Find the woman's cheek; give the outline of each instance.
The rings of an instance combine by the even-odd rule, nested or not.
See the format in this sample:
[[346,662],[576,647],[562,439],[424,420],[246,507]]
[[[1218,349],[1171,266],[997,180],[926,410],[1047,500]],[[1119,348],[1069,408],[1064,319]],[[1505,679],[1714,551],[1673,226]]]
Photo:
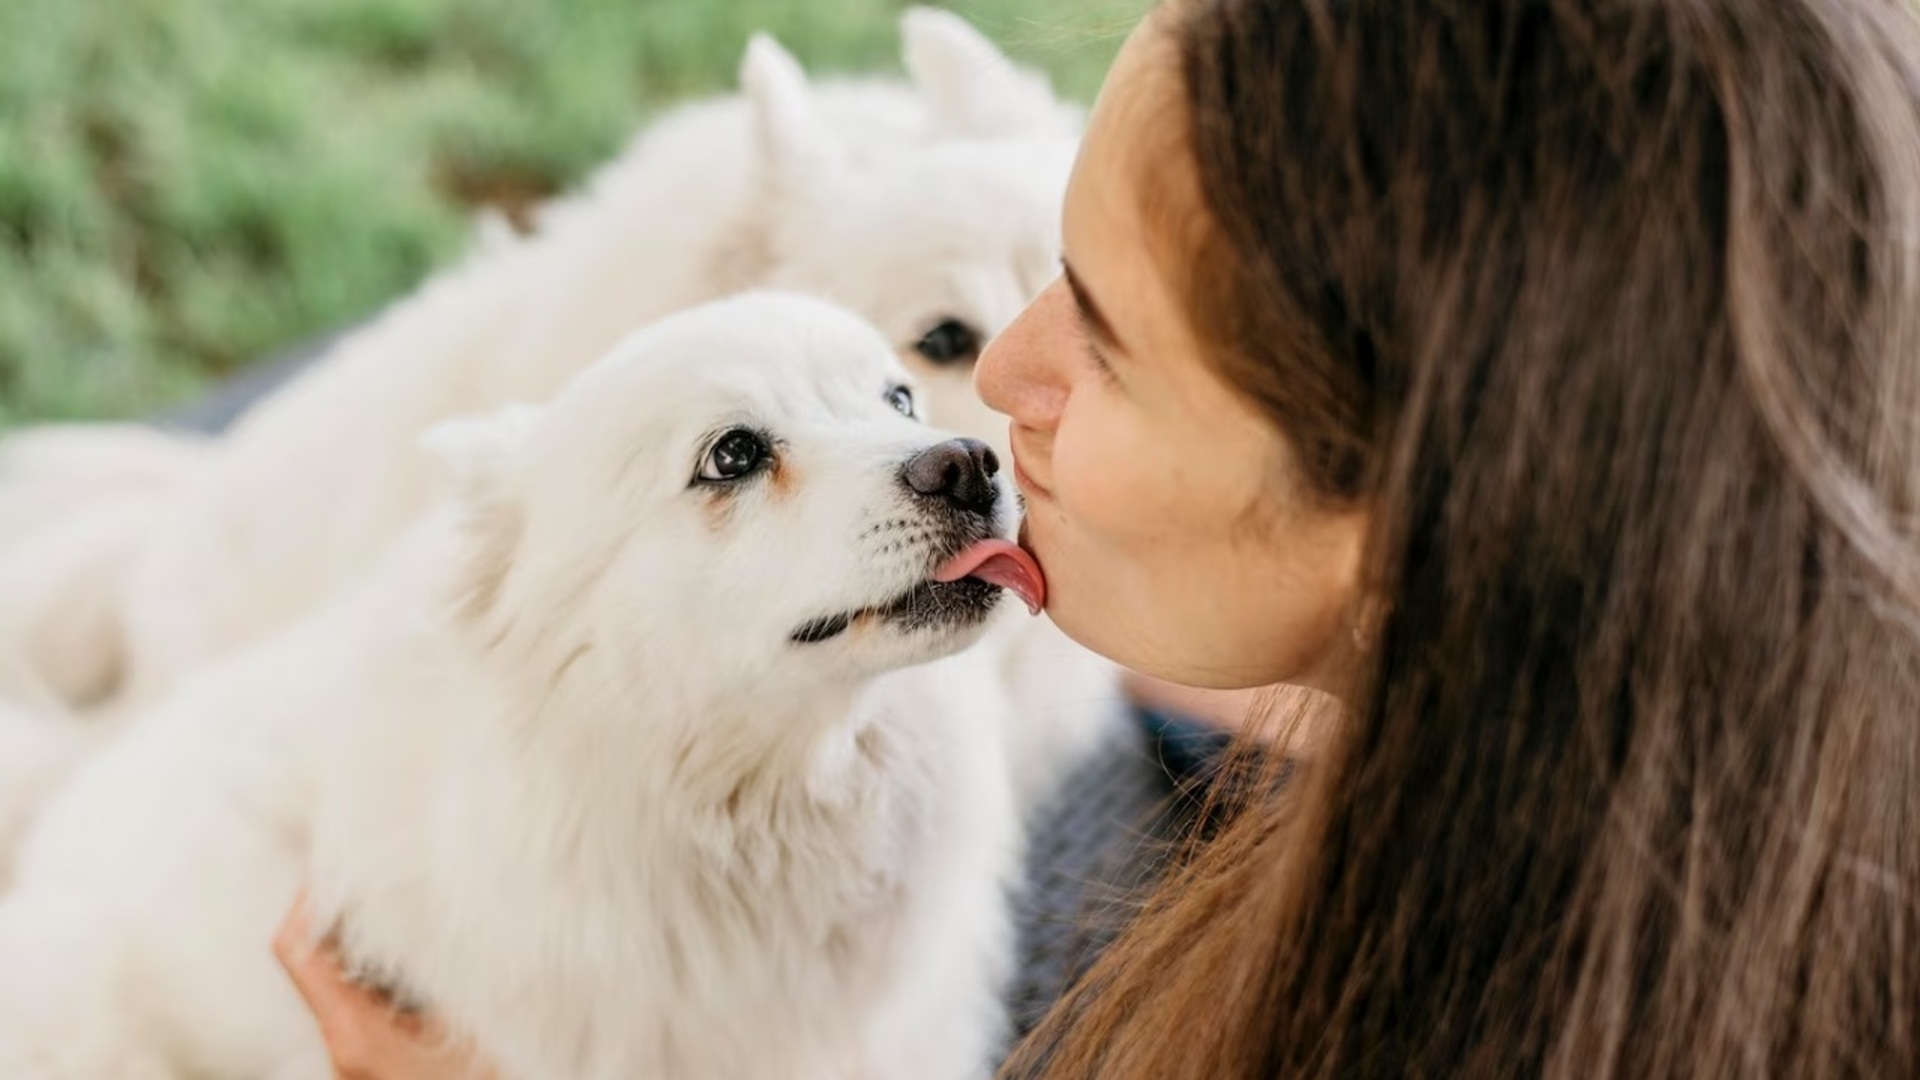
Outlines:
[[1124,545],[1127,537],[1152,520],[1158,491],[1152,479],[1152,462],[1145,461],[1139,434],[1103,414],[1075,417],[1082,423],[1063,424],[1054,444],[1052,493],[1063,515],[1084,538],[1102,546]]

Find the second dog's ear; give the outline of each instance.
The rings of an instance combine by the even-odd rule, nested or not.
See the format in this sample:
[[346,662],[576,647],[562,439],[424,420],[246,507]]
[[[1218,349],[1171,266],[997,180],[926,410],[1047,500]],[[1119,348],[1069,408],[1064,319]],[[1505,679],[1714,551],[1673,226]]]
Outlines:
[[934,115],[946,134],[967,138],[1006,138],[1072,136],[1078,133],[1077,112],[1061,104],[1044,75],[1022,68],[960,15],[936,7],[913,7],[900,16],[903,59],[913,81],[929,99]]
[[740,70],[740,81],[752,113],[755,141],[762,169],[775,195],[791,195],[819,184],[821,176],[839,166],[839,144],[821,114],[804,72],[795,58],[769,36],[757,33],[749,42]]

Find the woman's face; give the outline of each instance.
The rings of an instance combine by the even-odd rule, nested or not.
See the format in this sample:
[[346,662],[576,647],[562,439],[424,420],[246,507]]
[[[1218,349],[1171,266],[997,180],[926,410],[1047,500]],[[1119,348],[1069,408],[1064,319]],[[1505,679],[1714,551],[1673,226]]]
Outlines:
[[1186,685],[1225,688],[1296,682],[1327,688],[1335,684],[1355,644],[1351,622],[1364,518],[1358,511],[1332,511],[1312,497],[1280,432],[1211,368],[1180,302],[1181,253],[1192,248],[1175,231],[1201,214],[1198,180],[1185,144],[1183,99],[1174,42],[1151,16],[1125,44],[1099,97],[1065,198],[1064,273],[992,344],[977,367],[977,388],[988,405],[1010,417],[1016,479],[1027,500],[1024,540],[1047,574],[1050,614],[1066,634],[1129,668]]

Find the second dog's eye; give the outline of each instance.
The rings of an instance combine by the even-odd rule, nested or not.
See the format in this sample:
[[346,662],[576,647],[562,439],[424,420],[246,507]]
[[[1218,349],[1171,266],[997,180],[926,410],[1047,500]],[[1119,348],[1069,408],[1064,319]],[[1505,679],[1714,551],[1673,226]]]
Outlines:
[[931,363],[942,366],[970,363],[977,359],[982,346],[982,337],[978,331],[964,322],[950,318],[942,321],[926,332],[914,346],[915,351]]
[[770,450],[764,438],[755,432],[744,429],[735,429],[724,434],[709,451],[698,472],[699,479],[711,482],[724,482],[739,479],[757,471],[770,455]]
[[899,413],[910,418],[917,418],[916,404],[912,391],[904,386],[897,386],[888,391],[887,400]]

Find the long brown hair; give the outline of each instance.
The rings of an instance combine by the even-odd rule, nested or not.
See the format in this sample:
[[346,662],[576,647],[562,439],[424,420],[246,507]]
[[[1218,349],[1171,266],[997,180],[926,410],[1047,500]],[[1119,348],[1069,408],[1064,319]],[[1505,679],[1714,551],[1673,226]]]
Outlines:
[[1222,372],[1267,409],[1324,497],[1370,508],[1370,584],[1382,611],[1340,728],[1286,809],[1255,805],[1178,875],[1010,1066],[1055,1077],[1920,1076],[1920,165],[1920,31],[1908,0],[1179,0],[1156,14],[1177,42],[1207,226],[1189,256],[1188,305]]

